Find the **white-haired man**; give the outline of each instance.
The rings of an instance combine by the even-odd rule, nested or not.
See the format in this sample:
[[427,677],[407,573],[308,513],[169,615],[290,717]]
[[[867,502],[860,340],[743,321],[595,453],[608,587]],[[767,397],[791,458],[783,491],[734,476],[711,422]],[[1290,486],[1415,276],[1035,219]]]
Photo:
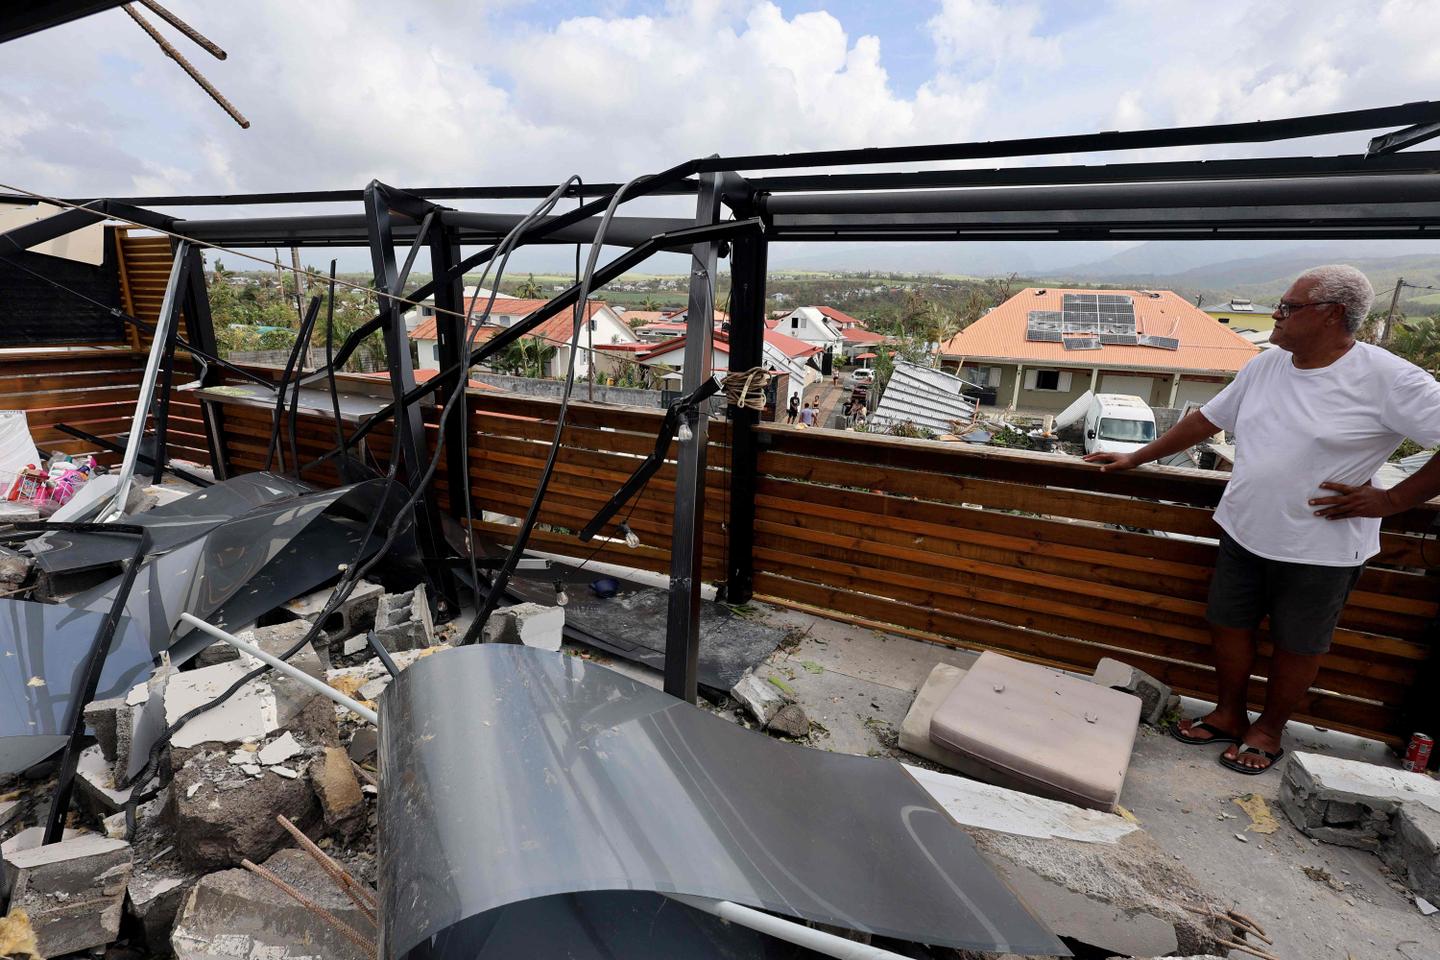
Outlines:
[[[1428,448],[1440,444],[1440,385],[1433,376],[1383,349],[1354,339],[1366,321],[1375,295],[1366,277],[1353,267],[1334,265],[1311,269],[1293,281],[1274,313],[1273,348],[1252,359],[1225,389],[1154,442],[1131,454],[1093,454],[1085,458],[1107,470],[1124,470],[1183,450],[1223,429],[1235,434],[1235,468],[1214,516],[1222,532],[1207,610],[1217,675],[1217,707],[1204,717],[1182,721],[1172,733],[1186,744],[1229,743],[1219,762],[1240,773],[1261,774],[1281,758],[1284,727],[1315,679],[1342,610],[1368,559],[1379,551],[1379,518],[1411,508],[1440,493],[1440,456],[1389,491],[1371,485],[1374,474],[1407,436]],[[1263,713],[1251,723],[1246,709],[1248,684],[1255,658],[1255,631],[1268,614],[1273,648]]]

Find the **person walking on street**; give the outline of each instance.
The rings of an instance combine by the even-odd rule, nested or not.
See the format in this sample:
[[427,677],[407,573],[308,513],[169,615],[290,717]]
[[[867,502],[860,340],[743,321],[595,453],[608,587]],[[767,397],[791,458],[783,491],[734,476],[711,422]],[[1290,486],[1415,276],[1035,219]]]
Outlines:
[[790,396],[786,423],[795,424],[800,407],[800,400],[798,394]]
[[800,413],[800,422],[807,427],[814,427],[816,422],[817,414],[817,410],[813,402],[807,402],[804,406]]
[[[1379,347],[1354,339],[1367,319],[1375,295],[1367,278],[1354,267],[1335,265],[1310,269],[1292,283],[1274,312],[1273,348],[1252,358],[1220,393],[1156,440],[1129,454],[1095,453],[1084,458],[1108,471],[1127,470],[1184,450],[1224,429],[1235,435],[1235,466],[1213,518],[1222,531],[1207,607],[1218,692],[1216,708],[1205,716],[1182,721],[1171,733],[1186,744],[1228,743],[1218,762],[1239,774],[1262,774],[1283,757],[1282,733],[1316,678],[1341,613],[1368,560],[1379,552],[1380,518],[1410,509],[1440,493],[1440,456],[1388,491],[1373,484],[1375,473],[1407,437],[1428,448],[1440,444],[1440,384],[1433,375]],[[1246,693],[1255,666],[1257,629],[1267,614],[1274,651],[1269,664],[1263,713],[1250,723]]]

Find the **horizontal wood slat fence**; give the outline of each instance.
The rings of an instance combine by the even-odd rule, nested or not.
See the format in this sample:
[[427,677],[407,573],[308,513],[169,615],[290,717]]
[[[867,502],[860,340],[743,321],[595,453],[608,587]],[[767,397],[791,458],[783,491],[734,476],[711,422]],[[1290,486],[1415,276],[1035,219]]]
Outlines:
[[[1211,516],[1226,475],[1157,468],[1115,475],[1043,455],[829,431],[760,426],[753,560],[757,598],[846,621],[966,648],[987,649],[1086,672],[1103,656],[1117,657],[1159,677],[1186,694],[1213,696],[1204,605],[1218,531]],[[1420,537],[1436,519],[1434,504],[1385,521],[1381,554],[1366,571],[1343,614],[1333,649],[1300,712],[1312,722],[1394,741],[1410,733],[1416,717],[1435,716],[1426,698],[1436,676],[1434,622],[1440,613],[1440,544]],[[575,536],[650,452],[663,415],[657,411],[572,403],[555,474],[531,544],[539,550],[667,573],[675,480],[674,447],[648,487],[589,545]],[[0,356],[0,409],[25,409],[37,444],[77,453],[89,446],[54,429],[63,420],[107,438],[126,432],[145,359],[139,352],[95,349]],[[527,507],[553,438],[557,401],[474,389],[468,393],[469,479],[477,534],[507,545]],[[729,425],[710,425],[703,575],[712,582],[724,578],[729,541]],[[263,469],[271,426],[270,410],[224,403],[224,454],[233,473]],[[172,401],[172,455],[208,463],[201,408],[193,395],[177,390]],[[295,428],[302,464],[318,459],[336,443],[329,417],[301,415]],[[375,466],[387,464],[393,442],[386,427],[366,440],[366,457]],[[340,481],[333,464],[304,473],[318,487]],[[430,451],[438,441],[437,408],[425,411]],[[441,461],[436,482],[443,510],[452,496]],[[617,527],[625,518],[642,543],[628,549]],[[1257,674],[1267,673],[1270,645],[1264,639]],[[1264,681],[1257,678],[1250,691],[1255,705],[1263,701]],[[287,439],[277,466],[290,463]]]

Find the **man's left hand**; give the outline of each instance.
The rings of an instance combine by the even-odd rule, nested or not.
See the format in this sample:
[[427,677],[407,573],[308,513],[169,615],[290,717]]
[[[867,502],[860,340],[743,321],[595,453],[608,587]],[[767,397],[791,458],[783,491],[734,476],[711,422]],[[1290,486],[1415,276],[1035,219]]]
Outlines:
[[1333,482],[1326,482],[1319,485],[1324,490],[1335,491],[1340,495],[1310,499],[1309,504],[1313,507],[1322,507],[1315,511],[1315,515],[1330,520],[1353,518],[1377,518],[1400,512],[1401,506],[1394,502],[1388,490],[1368,484],[1355,486]]

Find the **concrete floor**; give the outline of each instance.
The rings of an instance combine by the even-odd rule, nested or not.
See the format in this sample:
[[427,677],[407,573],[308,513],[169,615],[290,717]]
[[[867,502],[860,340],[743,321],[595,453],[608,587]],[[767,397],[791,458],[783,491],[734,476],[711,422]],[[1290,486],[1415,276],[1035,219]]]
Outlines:
[[[1440,960],[1440,914],[1423,918],[1409,895],[1388,877],[1373,854],[1310,841],[1296,830],[1274,804],[1281,772],[1246,778],[1220,767],[1215,759],[1222,747],[1189,747],[1151,728],[1141,727],[1121,802],[1165,850],[1178,858],[1212,894],[1262,923],[1275,940],[1274,953],[1285,960],[1356,960],[1391,957],[1401,960]],[[815,748],[916,761],[895,746],[895,733],[917,689],[937,661],[965,666],[975,654],[764,606],[767,621],[790,632],[794,644],[768,657],[760,673],[780,677],[819,726],[809,740]],[[1393,766],[1396,760],[1381,745],[1296,724],[1286,748],[1337,754]],[[1232,799],[1253,792],[1267,800],[1280,826],[1269,836],[1249,831],[1250,819]],[[1203,705],[1186,701],[1186,715],[1203,712]]]

